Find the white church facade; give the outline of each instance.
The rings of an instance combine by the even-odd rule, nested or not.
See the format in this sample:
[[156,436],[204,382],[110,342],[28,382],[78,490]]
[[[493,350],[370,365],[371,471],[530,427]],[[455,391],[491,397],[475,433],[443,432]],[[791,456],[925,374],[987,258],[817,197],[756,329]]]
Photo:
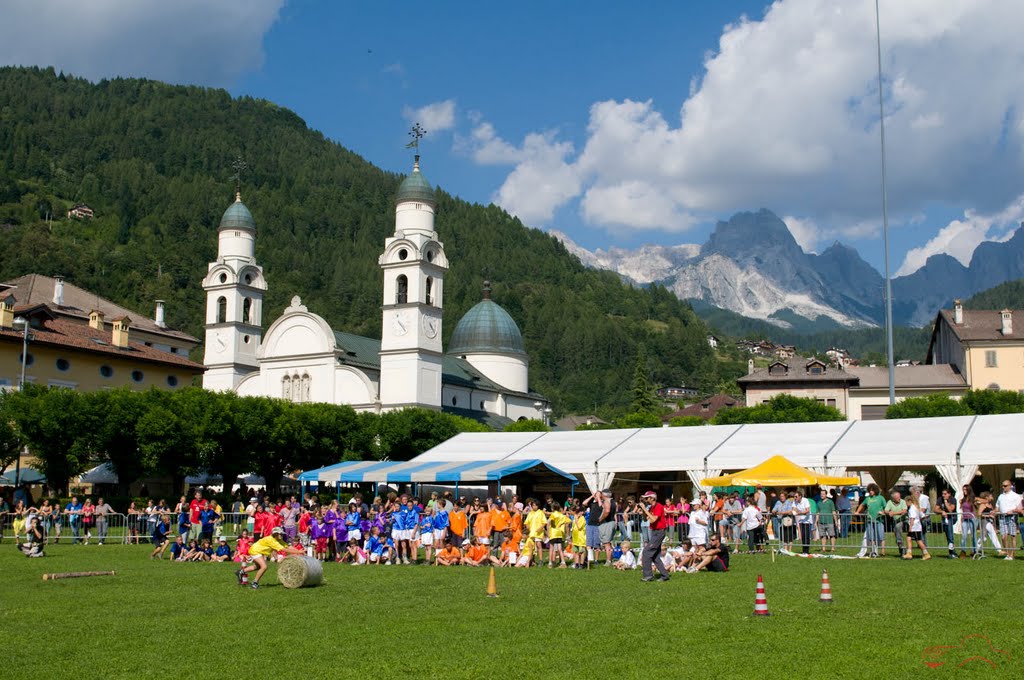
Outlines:
[[256,224],[239,195],[223,215],[218,230],[218,255],[202,281],[207,298],[204,388],[235,391],[241,395],[350,405],[357,410],[379,412],[407,407],[435,408],[501,426],[511,421],[533,418],[542,419],[550,412],[548,399],[528,388],[528,360],[520,330],[509,314],[491,299],[486,281],[482,300],[459,321],[453,333],[446,353],[442,345],[442,318],[445,274],[450,266],[434,226],[435,196],[421,172],[417,158],[413,171],[402,183],[396,197],[395,233],[386,239],[379,264],[383,272],[382,338],[374,339],[337,331],[295,297],[281,315],[262,332],[263,297],[269,286],[254,256]]

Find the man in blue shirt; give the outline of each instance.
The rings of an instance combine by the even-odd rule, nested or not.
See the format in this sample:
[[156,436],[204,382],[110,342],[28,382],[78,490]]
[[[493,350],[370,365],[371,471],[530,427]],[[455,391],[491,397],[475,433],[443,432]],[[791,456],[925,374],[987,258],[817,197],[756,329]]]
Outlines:
[[83,507],[76,497],[72,497],[70,502],[65,506],[65,511],[68,516],[68,522],[73,534],[73,544],[77,544],[80,539],[81,516]]

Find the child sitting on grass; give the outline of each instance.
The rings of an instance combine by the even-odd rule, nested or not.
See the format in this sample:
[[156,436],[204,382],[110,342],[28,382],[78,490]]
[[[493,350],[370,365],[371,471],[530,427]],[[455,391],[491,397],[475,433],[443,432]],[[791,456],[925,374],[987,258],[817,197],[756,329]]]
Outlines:
[[218,538],[218,546],[214,554],[211,559],[216,562],[226,562],[231,561],[232,556],[232,552],[227,543],[227,539],[223,535]]
[[367,561],[366,553],[360,546],[358,540],[354,538],[350,538],[349,543],[345,551],[341,556],[340,560],[344,563],[348,563],[354,565],[364,565]]
[[619,570],[629,570],[636,569],[637,565],[636,557],[632,551],[630,541],[623,541],[620,545],[621,551],[621,555],[615,563],[614,561],[614,567]]
[[483,540],[481,536],[474,536],[463,560],[462,564],[469,566],[484,566],[492,563],[487,546],[483,544]]
[[456,566],[462,562],[462,555],[460,550],[456,548],[450,539],[445,542],[445,548],[438,553],[435,562],[435,566]]
[[171,551],[170,560],[178,562],[185,561],[185,557],[187,553],[188,549],[184,541],[184,538],[180,533],[176,538],[174,543],[171,546],[170,553]]

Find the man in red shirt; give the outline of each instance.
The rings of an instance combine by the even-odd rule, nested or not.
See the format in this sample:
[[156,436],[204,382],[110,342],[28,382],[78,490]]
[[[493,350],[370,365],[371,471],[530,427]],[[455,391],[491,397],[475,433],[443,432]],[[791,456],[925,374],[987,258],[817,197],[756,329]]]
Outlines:
[[189,517],[191,524],[189,531],[189,540],[198,540],[201,530],[200,513],[206,503],[202,498],[201,490],[195,490],[194,497],[189,506]]
[[661,548],[668,526],[668,519],[663,505],[657,501],[656,493],[652,490],[645,493],[641,498],[642,504],[638,507],[650,523],[650,531],[649,538],[642,551],[642,565],[643,575],[641,580],[647,582],[654,580],[652,568],[652,563],[656,566],[660,575],[658,581],[669,581],[669,574],[661,558]]

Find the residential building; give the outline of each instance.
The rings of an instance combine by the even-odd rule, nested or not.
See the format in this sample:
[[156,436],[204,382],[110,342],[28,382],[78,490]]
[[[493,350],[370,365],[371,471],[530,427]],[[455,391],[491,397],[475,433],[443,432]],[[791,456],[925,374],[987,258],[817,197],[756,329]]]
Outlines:
[[[973,389],[1024,390],[1024,329],[1020,328],[1024,320],[1024,310],[965,310],[960,300],[956,300],[952,310],[940,310],[935,321],[926,360],[928,364],[952,364],[965,378],[968,386]],[[1015,315],[1018,321],[1016,333],[1013,324]]]
[[716,336],[712,334],[708,334],[707,339],[708,345],[713,349],[717,349],[719,345],[719,340]]
[[698,397],[700,393],[697,389],[683,386],[681,387],[663,387],[656,390],[656,393],[659,398],[669,401],[675,401],[683,399],[690,399]]
[[606,426],[612,424],[594,415],[568,415],[556,421],[553,429],[561,431],[574,431],[581,426]]
[[54,311],[49,304],[16,305],[13,295],[8,292],[0,304],[0,387],[10,389],[20,384],[24,329],[16,326],[15,319],[27,320],[29,337],[25,359],[25,383],[61,387],[87,391],[125,386],[135,389],[159,388],[174,389],[189,385],[203,373],[203,367],[183,354],[170,353],[135,339],[132,319],[125,315],[107,322],[99,310],[94,311],[90,323],[82,324]]
[[79,203],[67,212],[67,218],[90,219],[94,218],[94,211],[87,205],[83,203]]
[[[871,420],[884,418],[889,404],[888,367],[830,366],[818,359],[799,359],[788,362],[775,361],[768,368],[756,369],[736,381],[744,392],[746,405],[753,406],[766,401],[778,394],[790,394],[798,397],[815,399],[824,404],[835,407],[850,420]],[[960,398],[968,388],[967,381],[952,364],[940,365],[908,365],[895,367],[896,401],[938,393],[947,393],[954,398]]]
[[709,421],[722,410],[742,405],[742,400],[730,395],[719,393],[702,399],[697,402],[662,417],[663,422],[668,422],[674,418],[679,417],[695,416]]

